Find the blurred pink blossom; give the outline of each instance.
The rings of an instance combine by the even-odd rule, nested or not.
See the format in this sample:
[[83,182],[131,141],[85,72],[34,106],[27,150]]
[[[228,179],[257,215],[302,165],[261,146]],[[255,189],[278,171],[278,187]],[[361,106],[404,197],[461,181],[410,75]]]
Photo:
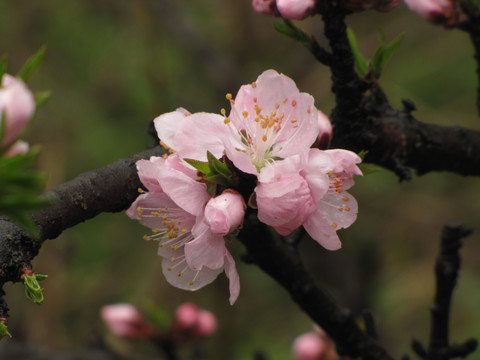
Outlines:
[[35,109],[35,104],[33,94],[21,80],[7,74],[4,74],[2,80],[0,91],[0,125],[1,127],[6,120],[5,133],[0,144],[0,149],[6,149],[14,143],[25,128],[29,120],[33,116]]
[[296,360],[327,360],[330,347],[330,345],[318,334],[314,332],[310,332],[301,335],[297,337],[294,341],[293,346],[293,355]]
[[275,4],[275,0],[252,0],[252,6],[255,11],[263,14],[272,16],[277,14],[276,6]]
[[8,157],[27,153],[29,149],[29,144],[26,142],[21,140],[17,140],[16,142],[12,144],[5,154]]
[[417,12],[423,17],[430,20],[434,20],[445,19],[451,17],[455,5],[453,0],[405,0],[405,2],[411,10]]
[[286,18],[296,20],[301,20],[305,18],[310,15],[316,3],[316,0],[277,0],[276,2],[277,8],[281,15]]
[[183,303],[176,309],[175,314],[174,327],[182,329],[192,329],[197,322],[199,314],[199,310],[197,306],[193,303]]
[[218,325],[215,315],[209,311],[199,309],[194,303],[184,303],[178,307],[175,313],[175,319],[172,325],[174,335],[179,340],[206,338],[212,335],[216,332]]
[[123,304],[106,305],[102,307],[100,311],[101,317],[110,330],[116,335],[120,337],[132,339],[143,339],[152,337],[155,333],[155,331],[151,325],[140,312],[137,308],[130,304]]
[[214,334],[218,328],[218,324],[217,319],[214,314],[209,311],[205,310],[199,310],[197,322],[194,327],[194,335],[199,338],[205,338],[210,336]]

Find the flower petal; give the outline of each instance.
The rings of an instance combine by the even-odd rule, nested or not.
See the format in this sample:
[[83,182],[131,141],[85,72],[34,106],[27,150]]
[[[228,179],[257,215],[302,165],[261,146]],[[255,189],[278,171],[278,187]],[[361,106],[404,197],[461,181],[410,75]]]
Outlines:
[[240,292],[240,282],[238,273],[236,269],[235,262],[231,254],[226,250],[225,259],[225,272],[229,280],[230,299],[229,297],[230,306],[234,304],[238,297]]
[[[213,269],[223,268],[224,264],[224,257],[226,252],[225,241],[222,236],[214,235],[207,226],[198,236],[195,230],[192,230],[196,238],[185,245],[185,254],[188,265],[195,270],[199,270],[203,267],[207,267]],[[203,218],[201,221],[204,222]]]

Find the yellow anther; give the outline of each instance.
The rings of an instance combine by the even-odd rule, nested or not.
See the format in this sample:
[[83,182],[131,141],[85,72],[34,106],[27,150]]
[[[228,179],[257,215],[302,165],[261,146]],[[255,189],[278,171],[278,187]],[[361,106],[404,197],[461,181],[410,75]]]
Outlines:
[[223,107],[220,111],[222,115],[225,115],[226,113],[226,111]]
[[345,202],[349,201],[349,197],[348,196],[344,196],[343,199]]
[[145,234],[144,236],[143,234],[143,240],[148,240],[149,237]]
[[189,285],[193,285],[194,283],[194,282],[192,279],[190,282],[189,280]]
[[173,269],[171,267],[167,267],[167,270],[170,271]]
[[143,215],[141,213],[137,213],[138,218],[143,218]]
[[339,225],[335,222],[333,222],[332,225],[333,228],[337,228],[338,226]]
[[163,247],[163,243],[160,243],[159,241],[158,246],[159,247]]
[[230,123],[231,120],[229,118],[225,118],[224,121],[225,125],[226,124]]
[[351,210],[349,206],[345,206],[345,209],[346,211],[350,211]]
[[181,273],[180,270],[177,274],[178,277],[181,277]]
[[137,191],[140,193],[144,193],[144,190],[142,188],[138,188]]
[[247,111],[243,111],[242,114],[243,117],[246,118],[248,117],[248,112]]
[[267,135],[265,135],[267,134],[263,135],[262,139],[265,143],[267,140]]
[[252,84],[252,88],[256,88],[257,85],[256,82],[252,82],[251,86]]
[[275,108],[276,109],[278,110],[280,106],[280,104],[278,103],[276,103]]
[[294,108],[297,104],[296,100],[292,100],[291,104]]
[[178,250],[179,248],[179,246],[177,245],[175,245],[174,250]]
[[231,100],[233,96],[232,95],[231,93],[227,93],[226,95],[226,99],[229,100]]
[[157,217],[160,215],[157,211],[152,211],[151,214],[152,216]]
[[171,259],[171,262],[175,262],[176,260],[175,256],[174,258],[173,256]]
[[187,231],[188,230],[184,228],[182,229],[181,230],[182,233],[186,233]]
[[291,119],[291,121],[294,125],[297,121],[297,119],[293,118],[295,119]]

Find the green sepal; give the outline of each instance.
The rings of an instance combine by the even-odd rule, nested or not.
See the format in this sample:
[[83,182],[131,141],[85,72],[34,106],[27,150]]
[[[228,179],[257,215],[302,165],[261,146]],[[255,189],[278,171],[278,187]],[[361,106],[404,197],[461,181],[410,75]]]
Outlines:
[[34,94],[34,99],[36,107],[37,110],[45,105],[49,100],[51,96],[51,92],[49,91],[43,91]]
[[191,159],[182,159],[197,170],[204,174],[207,174],[211,172],[211,170],[208,163],[206,162],[202,162],[197,160]]
[[0,341],[3,337],[7,336],[11,338],[12,338],[12,336],[8,331],[6,324],[2,321],[0,321]]
[[279,32],[299,42],[303,45],[310,49],[312,48],[312,40],[310,36],[302,30],[294,25],[293,22],[287,19],[283,19],[284,23],[276,22],[273,23],[275,29]]
[[207,182],[213,182],[213,183],[225,186],[231,186],[231,182],[229,181],[230,179],[225,178],[223,175],[219,174],[210,174],[204,177]]
[[27,79],[38,66],[42,60],[46,51],[46,47],[44,44],[36,53],[29,58],[19,72],[17,73],[17,77],[18,77],[24,81],[28,80]]
[[6,56],[4,55],[3,54],[0,58],[0,84],[4,74],[6,73],[7,69],[8,61]]
[[216,196],[217,184],[213,182],[210,181],[206,183],[207,187],[207,192],[211,197],[215,197]]
[[404,37],[404,33],[399,35],[393,40],[388,44],[386,44],[386,40],[384,32],[379,28],[380,36],[378,39],[379,46],[376,51],[370,65],[370,71],[369,76],[374,79],[378,79],[380,76],[382,71],[391,58],[398,47],[401,43]]
[[366,150],[362,150],[357,154],[362,160],[363,161],[365,157],[368,153],[370,151]]
[[212,173],[216,173],[219,174],[228,179],[232,177],[232,173],[226,164],[217,159],[213,154],[208,151],[207,152],[207,156],[209,168],[210,168]]
[[361,76],[366,76],[368,72],[368,63],[367,61],[361,52],[358,46],[358,43],[355,35],[352,29],[348,27],[346,31],[347,31],[347,36],[352,54],[354,58],[355,66],[355,67]]
[[47,275],[37,274],[28,275],[23,273],[23,277],[25,288],[26,297],[36,304],[40,305],[44,302],[43,290],[40,286],[38,282],[44,280],[48,277]]

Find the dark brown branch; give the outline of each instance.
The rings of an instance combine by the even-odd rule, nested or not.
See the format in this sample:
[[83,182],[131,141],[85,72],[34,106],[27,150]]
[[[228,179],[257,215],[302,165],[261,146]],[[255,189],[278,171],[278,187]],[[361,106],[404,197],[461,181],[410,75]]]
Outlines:
[[364,360],[392,359],[382,347],[373,339],[369,337],[359,329],[351,312],[347,309],[337,304],[330,296],[317,286],[314,280],[304,268],[297,252],[295,244],[284,239],[271,236],[267,227],[259,222],[253,211],[247,218],[246,225],[239,235],[242,242],[247,248],[249,262],[257,264],[261,269],[273,278],[288,291],[291,297],[304,312],[314,321],[324,329],[335,342],[340,352],[353,358],[360,357]]
[[[40,235],[37,239],[31,237],[11,222],[5,219],[0,219],[0,289],[7,281],[15,282],[20,281],[20,269],[24,267],[31,267],[31,261],[36,256],[44,241],[48,239],[54,239],[66,229],[92,218],[103,212],[118,212],[128,208],[138,194],[137,190],[141,185],[136,171],[135,162],[140,159],[163,154],[164,149],[160,147],[155,148],[116,162],[104,168],[85,173],[70,181],[47,192],[45,196],[54,201],[51,206],[35,214],[33,218],[39,227]],[[0,298],[0,317],[7,317],[7,306]]]

